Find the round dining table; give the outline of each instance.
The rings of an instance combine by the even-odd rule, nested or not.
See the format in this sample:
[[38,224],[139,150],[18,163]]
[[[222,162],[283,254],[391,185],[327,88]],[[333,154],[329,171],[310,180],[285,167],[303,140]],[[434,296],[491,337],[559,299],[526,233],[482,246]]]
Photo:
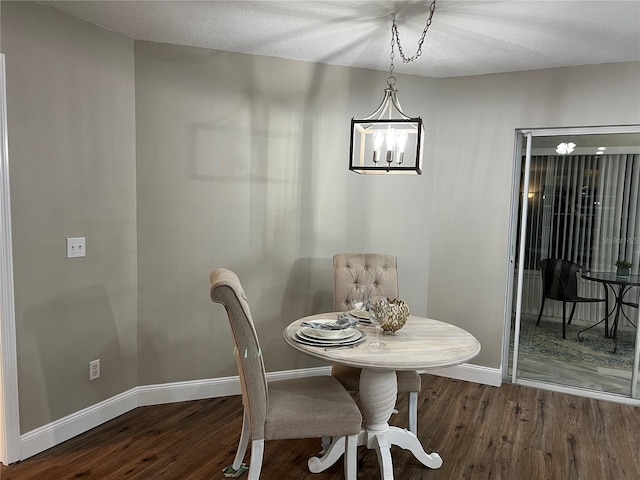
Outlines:
[[[301,323],[338,318],[338,313],[326,313],[306,317],[293,322],[283,332],[284,340],[292,347],[306,354],[332,363],[361,368],[359,398],[364,421],[363,428],[358,438],[358,445],[375,450],[378,456],[382,480],[393,480],[393,467],[390,446],[395,445],[410,451],[425,466],[435,469],[442,465],[442,458],[436,453],[426,453],[419,439],[410,431],[394,426],[390,426],[388,422],[395,408],[397,397],[397,383],[396,372],[404,370],[426,370],[454,366],[470,360],[480,353],[480,343],[473,335],[459,327],[437,320],[410,315],[405,325],[393,335],[380,335],[380,339],[385,345],[381,348],[375,348],[370,345],[375,336],[375,327],[362,325],[355,327],[366,334],[366,339],[357,345],[341,346],[316,346],[298,341],[297,333],[301,327]],[[321,472],[336,462],[344,452],[344,438],[334,440],[322,456],[309,459],[308,466],[312,473]]]

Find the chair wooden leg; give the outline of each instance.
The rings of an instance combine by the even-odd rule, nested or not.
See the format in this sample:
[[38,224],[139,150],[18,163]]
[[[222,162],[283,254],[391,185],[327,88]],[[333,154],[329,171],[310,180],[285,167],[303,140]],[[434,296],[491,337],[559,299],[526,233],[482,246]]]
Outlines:
[[238,447],[234,461],[232,465],[233,469],[237,471],[241,466],[247,449],[248,443],[250,436],[250,422],[248,413],[246,408],[243,413],[243,421],[242,430],[240,438]]
[[263,459],[264,449],[264,438],[259,440],[253,440],[251,450],[251,458],[249,467],[248,480],[259,480],[260,476],[262,463]]
[[566,302],[563,301],[562,303],[563,307],[561,308],[563,308],[562,329],[562,338],[565,339],[566,339]]
[[537,320],[536,325],[539,325],[543,311],[545,303],[546,297],[543,296],[542,301],[542,302]]
[[418,392],[409,392],[408,419],[408,425],[409,429],[413,434],[417,436],[417,418]]
[[357,480],[357,463],[358,435],[352,435],[345,438],[344,467],[344,476],[346,480]]

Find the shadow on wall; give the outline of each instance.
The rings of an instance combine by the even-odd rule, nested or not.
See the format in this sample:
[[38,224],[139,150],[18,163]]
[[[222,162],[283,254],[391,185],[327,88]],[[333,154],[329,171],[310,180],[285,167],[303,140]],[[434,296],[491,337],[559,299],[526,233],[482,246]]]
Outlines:
[[[333,259],[313,258],[303,258],[295,260],[286,278],[284,266],[271,265],[267,270],[271,272],[282,272],[267,280],[247,266],[237,265],[232,269],[238,276],[246,295],[262,349],[265,353],[265,367],[268,372],[320,366],[324,363],[302,354],[287,346],[281,336],[285,327],[298,318],[316,313],[329,312],[333,310]],[[218,307],[213,310],[213,319],[219,327],[228,321],[224,309]],[[232,337],[229,336],[229,356],[219,358],[229,358],[225,368],[235,368],[232,352]],[[269,299],[282,298],[281,304],[269,305]],[[144,342],[145,334],[141,332],[140,340]],[[286,283],[277,280],[287,278]],[[229,327],[225,324],[224,331]],[[227,375],[235,375],[235,372]]]
[[[118,339],[118,333],[108,294],[103,285],[92,285],[30,309],[26,312],[23,323],[29,337],[20,344],[31,346],[20,352],[18,361],[21,403],[20,422],[22,431],[28,431],[94,404],[122,390],[120,386],[129,378],[135,379],[135,369],[128,374],[124,371],[122,353]],[[101,377],[94,381],[89,381],[89,361],[101,359]]]
[[281,310],[282,326],[283,330],[290,323],[300,317],[313,314],[333,311],[333,260],[329,258],[299,258],[294,262],[285,291]]
[[[317,258],[300,258],[295,260],[289,273],[287,283],[283,285],[282,300],[279,313],[261,318],[263,322],[257,328],[263,350],[270,353],[265,357],[265,366],[268,371],[277,371],[325,366],[325,363],[298,352],[286,345],[282,337],[283,329],[292,322],[304,316],[319,313],[333,311],[333,264],[332,259]],[[255,312],[258,316],[263,312],[259,309]],[[285,352],[279,356],[277,352]]]

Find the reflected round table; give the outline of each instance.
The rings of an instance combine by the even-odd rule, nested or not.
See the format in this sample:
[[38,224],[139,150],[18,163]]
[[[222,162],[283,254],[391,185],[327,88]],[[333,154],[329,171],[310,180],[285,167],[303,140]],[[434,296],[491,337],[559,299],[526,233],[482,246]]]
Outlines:
[[[596,326],[604,321],[605,323],[605,336],[614,338],[614,353],[617,349],[617,329],[619,322],[621,313],[623,313],[624,298],[631,288],[640,286],[640,275],[619,276],[614,272],[585,272],[580,276],[587,280],[602,283],[605,288],[606,299],[608,300],[607,288],[614,292],[615,304],[613,308],[610,312],[605,312],[605,316],[601,321],[578,332],[578,338],[581,339],[580,334]],[[609,318],[614,315],[611,330],[609,330]]]
[[[417,437],[409,431],[387,424],[395,408],[397,396],[397,386],[396,371],[436,369],[461,364],[475,357],[480,351],[480,344],[474,336],[459,327],[432,319],[410,316],[405,326],[394,335],[381,336],[386,346],[381,349],[371,348],[369,344],[375,336],[374,326],[357,327],[367,333],[368,340],[352,348],[310,346],[295,341],[295,334],[303,321],[311,321],[318,318],[337,317],[336,313],[310,316],[294,321],[283,332],[284,339],[292,347],[304,353],[333,363],[362,368],[360,379],[360,400],[364,421],[364,426],[357,443],[376,450],[381,470],[381,479],[393,480],[393,469],[390,446],[396,445],[411,452],[423,465],[432,468],[439,468],[443,461],[437,453],[427,454]],[[321,458],[314,457],[309,460],[309,470],[314,473],[321,472],[336,462],[344,452],[344,439],[335,440]]]

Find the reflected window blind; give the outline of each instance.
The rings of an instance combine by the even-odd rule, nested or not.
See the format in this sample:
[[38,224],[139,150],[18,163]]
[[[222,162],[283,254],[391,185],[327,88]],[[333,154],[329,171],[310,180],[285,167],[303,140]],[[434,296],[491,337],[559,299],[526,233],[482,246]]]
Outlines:
[[[640,209],[638,205],[640,194],[640,154],[609,155],[534,156],[531,161],[530,188],[528,194],[521,197],[528,199],[529,204],[525,258],[525,268],[528,279],[525,284],[525,298],[529,298],[524,311],[536,314],[540,304],[539,261],[546,258],[560,258],[570,260],[592,271],[615,271],[615,260],[622,259],[633,262],[632,273],[638,274],[640,265]],[[590,296],[602,295],[601,287],[591,282],[581,282],[582,294]],[[638,302],[638,292],[632,291],[629,300]],[[584,312],[596,306],[582,305]]]

